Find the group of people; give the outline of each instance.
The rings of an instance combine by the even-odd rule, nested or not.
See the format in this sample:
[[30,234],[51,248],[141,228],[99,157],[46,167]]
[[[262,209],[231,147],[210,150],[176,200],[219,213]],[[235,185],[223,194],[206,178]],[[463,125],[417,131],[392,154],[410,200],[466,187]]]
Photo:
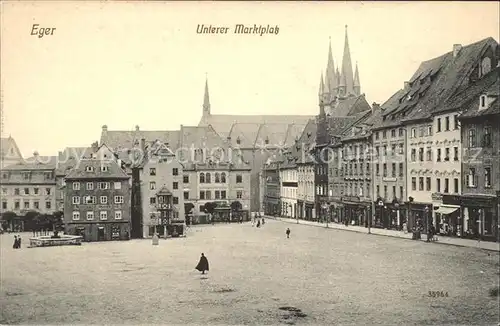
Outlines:
[[[263,218],[259,219],[257,219],[257,222],[256,227],[260,228],[260,226],[265,224],[265,219]],[[252,223],[252,227],[253,226],[255,222],[255,218]]]
[[20,249],[21,247],[21,238],[18,234],[18,236],[14,236],[14,240],[13,249]]

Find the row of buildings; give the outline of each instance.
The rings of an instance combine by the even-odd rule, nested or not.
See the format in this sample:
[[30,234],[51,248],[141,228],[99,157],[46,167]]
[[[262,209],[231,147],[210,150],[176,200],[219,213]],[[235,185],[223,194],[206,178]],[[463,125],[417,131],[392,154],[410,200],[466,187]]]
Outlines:
[[[269,159],[261,174],[265,185],[263,204],[266,213],[301,219],[321,220],[374,227],[411,230],[418,222],[426,231],[432,224],[440,234],[495,241],[498,237],[500,204],[500,134],[499,66],[500,47],[494,39],[488,38],[466,46],[454,45],[451,51],[436,58],[422,62],[409,81],[383,104],[361,105],[356,111],[354,97],[331,88],[331,59],[329,54],[326,76],[322,75],[319,90],[319,115],[310,121],[295,145]],[[354,78],[359,84],[359,74]],[[347,104],[347,110],[339,104]]]

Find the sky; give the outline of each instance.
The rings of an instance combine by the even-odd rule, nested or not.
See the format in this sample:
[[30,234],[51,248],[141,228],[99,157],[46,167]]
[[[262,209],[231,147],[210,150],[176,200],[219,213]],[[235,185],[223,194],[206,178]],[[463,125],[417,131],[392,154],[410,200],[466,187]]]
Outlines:
[[[358,63],[362,91],[370,103],[383,103],[408,80],[421,62],[449,52],[456,43],[466,45],[488,37],[499,39],[499,4],[495,2],[369,2],[269,2],[263,3],[223,2],[82,2],[58,1],[16,2],[2,1],[1,6],[1,75],[2,137],[13,136],[25,158],[36,150],[42,155],[53,155],[68,146],[87,146],[100,138],[102,124],[112,130],[133,130],[137,124],[143,130],[176,130],[181,125],[197,125],[201,117],[205,79],[208,75],[212,114],[283,114],[313,115],[318,113],[318,91],[320,75],[326,68],[329,38],[331,38],[334,61],[340,66],[343,52],[345,28],[347,24],[353,68]],[[232,33],[235,24],[279,26],[278,35],[245,35]],[[198,24],[231,27],[228,34],[196,34]],[[31,35],[33,24],[48,28],[56,28],[52,35]]]

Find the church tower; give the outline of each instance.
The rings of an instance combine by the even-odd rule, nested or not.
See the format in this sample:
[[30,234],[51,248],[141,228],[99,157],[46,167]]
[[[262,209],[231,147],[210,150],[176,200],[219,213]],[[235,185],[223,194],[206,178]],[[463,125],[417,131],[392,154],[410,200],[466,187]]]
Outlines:
[[356,62],[356,65],[354,79],[353,83],[354,95],[357,96],[361,95],[361,88],[360,84],[358,68],[358,64]]
[[208,77],[206,77],[205,89],[204,93],[203,110],[203,117],[209,116],[211,114],[210,109],[209,91],[208,86]]
[[354,81],[352,65],[350,51],[348,38],[347,25],[345,25],[345,37],[343,57],[342,61],[341,76],[342,74],[341,82],[345,84],[345,95],[354,95]]

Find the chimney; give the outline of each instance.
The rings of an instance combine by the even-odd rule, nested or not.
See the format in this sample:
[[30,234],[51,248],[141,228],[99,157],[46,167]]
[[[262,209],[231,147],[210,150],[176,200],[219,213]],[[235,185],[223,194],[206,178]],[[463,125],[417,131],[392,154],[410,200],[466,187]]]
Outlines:
[[461,44],[454,44],[453,47],[453,57],[456,58],[459,54],[460,50],[461,52],[462,46]]
[[138,125],[135,126],[135,131],[139,131],[140,129]]
[[407,81],[405,81],[404,84],[404,91],[408,91],[410,88],[410,83]]
[[378,103],[374,102],[373,101],[372,108],[372,113],[373,113],[380,108],[380,105]]
[[35,161],[38,161],[39,159],[39,152],[38,151],[34,151],[33,154]]
[[102,127],[102,131],[105,132],[109,131],[108,130],[108,126],[107,125],[103,125]]

